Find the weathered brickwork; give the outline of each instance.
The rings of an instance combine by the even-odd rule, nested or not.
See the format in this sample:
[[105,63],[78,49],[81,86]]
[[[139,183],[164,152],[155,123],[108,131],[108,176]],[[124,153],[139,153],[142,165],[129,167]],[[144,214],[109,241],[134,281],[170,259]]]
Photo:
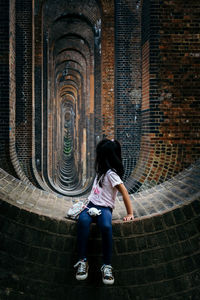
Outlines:
[[[167,1],[119,1],[85,2],[84,6],[78,1],[71,6],[67,1],[47,2],[39,1],[32,7],[31,0],[23,3],[19,0],[3,7],[12,15],[8,23],[11,34],[9,46],[4,43],[2,50],[10,61],[10,72],[9,77],[4,76],[5,83],[10,81],[10,90],[7,94],[10,98],[10,125],[5,129],[7,115],[2,117],[2,158],[7,155],[7,167],[10,162],[8,150],[17,175],[23,180],[31,182],[47,190],[51,189],[60,192],[64,186],[57,189],[57,181],[54,174],[60,178],[59,167],[64,145],[64,124],[60,114],[72,109],[76,120],[72,135],[74,154],[74,160],[77,177],[75,181],[84,186],[86,182],[90,185],[93,172],[94,153],[95,145],[102,136],[115,137],[122,143],[122,148],[126,185],[131,192],[145,189],[172,177],[199,157],[199,90],[197,86],[199,65],[198,60],[198,30],[197,13],[200,7],[194,2],[180,5]],[[59,93],[59,86],[65,82],[65,94],[74,94],[73,99]],[[73,77],[73,83],[61,75],[68,69]],[[73,106],[60,106],[61,101],[74,102]],[[78,94],[69,87],[75,83]],[[7,142],[10,134],[10,149]],[[6,159],[2,159],[2,163],[6,164]],[[8,57],[8,46],[11,50]],[[9,107],[7,102],[3,107]]]
[[31,168],[32,146],[32,1],[30,0],[23,1],[19,0],[16,0],[16,6],[15,10],[16,14],[16,28],[15,26],[16,33],[15,37],[16,41],[16,88],[16,149],[19,163],[27,178],[32,179]]
[[115,73],[116,77],[115,82],[115,134],[117,139],[121,142],[122,148],[122,156],[124,157],[125,175],[124,179],[129,177],[136,164],[139,155],[140,147],[140,132],[141,122],[140,118],[141,108],[141,7],[138,1],[126,1],[122,0],[116,2],[116,10],[115,21],[116,31],[115,35],[116,49],[116,58]]
[[0,172],[1,200],[0,221],[1,219],[0,250],[1,273],[0,292],[1,299],[16,299],[20,297],[32,299],[70,299],[75,297],[79,299],[88,299],[92,298],[101,299],[109,296],[110,299],[129,299],[198,299],[199,295],[200,250],[199,246],[200,230],[200,221],[199,212],[200,208],[199,191],[200,162],[181,173],[169,182],[152,189],[151,193],[143,192],[132,197],[133,205],[136,218],[134,222],[124,223],[121,220],[125,211],[118,199],[114,215],[113,228],[113,262],[115,277],[115,284],[111,287],[102,286],[100,269],[101,263],[101,245],[98,231],[95,224],[92,228],[89,244],[89,277],[84,283],[76,282],[73,266],[77,258],[76,233],[76,222],[65,219],[65,214],[71,203],[63,197],[59,198],[52,194],[44,192],[32,187],[28,187],[3,171]]
[[[0,186],[0,300],[34,299],[44,300],[63,299],[103,299],[148,300],[152,299],[177,300],[200,300],[200,197],[199,190],[200,174],[199,149],[200,127],[199,83],[200,53],[199,24],[200,3],[195,0],[188,1],[154,0],[36,0],[1,0],[0,5],[1,14],[0,23]],[[130,193],[135,218],[134,222],[123,223],[122,219],[126,212],[122,197],[118,196],[113,214],[113,264],[116,283],[111,287],[103,286],[100,273],[101,259],[101,243],[98,229],[93,224],[89,244],[89,279],[81,283],[75,280],[73,264],[77,261],[76,222],[65,218],[66,212],[75,200],[84,199],[91,188],[96,144],[104,136],[117,139],[121,142],[125,172],[124,181]]]
[[101,83],[102,81],[101,100],[102,124],[102,134],[110,138],[114,138],[114,79],[114,53],[115,49],[114,45],[114,36],[115,32],[114,23],[114,1],[112,0],[108,3],[104,2],[103,6],[102,27],[102,34],[101,43],[102,55],[101,53],[102,58],[101,67],[102,65],[101,78],[102,76]]
[[[94,63],[100,52],[99,48],[101,29],[100,31],[101,22],[99,8],[94,1],[84,5],[77,2],[75,6],[70,4],[66,1],[49,1],[46,3],[39,3],[35,4],[35,39],[37,46],[35,49],[35,61],[36,71],[39,76],[35,76],[35,93],[36,121],[35,125],[36,139],[35,145],[36,161],[36,173],[42,174],[46,184],[54,190],[61,192],[65,190],[65,186],[63,181],[64,177],[70,182],[69,189],[77,187],[77,183],[81,187],[81,183],[91,182],[91,177],[93,173],[94,149],[94,117],[96,113],[94,110],[94,89],[95,91],[95,99],[100,99],[100,86],[94,79],[94,71],[97,78],[100,78],[100,71]],[[71,113],[72,124],[75,115],[75,125],[71,133],[73,140],[72,144],[74,148],[74,166],[63,154],[63,141],[65,133],[63,120],[59,114],[65,115]],[[65,165],[68,164],[67,168],[71,175],[67,172],[67,177],[62,173],[66,171]],[[100,127],[95,129],[95,133],[98,137],[100,131]],[[96,107],[100,107],[100,101],[96,101]],[[59,92],[64,84],[66,89],[62,89],[62,94]],[[71,86],[76,86],[77,91],[71,88]],[[71,81],[67,78],[71,74],[72,76]],[[43,76],[41,86],[41,69]],[[45,35],[41,39],[41,31]],[[42,116],[42,123],[38,123]],[[62,75],[65,71],[66,76]],[[63,10],[66,12],[63,16]],[[100,120],[98,111],[97,115]],[[80,163],[84,160],[84,164]],[[37,176],[39,180],[41,186],[41,181]],[[55,172],[57,177],[54,176]]]
[[[9,14],[12,9],[9,4],[9,1],[1,1],[0,6],[1,13],[2,15],[1,19],[0,34],[1,38],[0,49],[0,166],[4,169],[10,172],[11,174],[15,174],[14,170],[11,163],[9,151],[9,93]],[[10,25],[13,26],[13,24]]]
[[142,189],[164,181],[183,169],[199,157],[199,88],[197,84],[199,73],[199,65],[198,61],[199,49],[199,42],[198,38],[199,24],[197,21],[197,13],[200,9],[195,0],[189,3],[191,4],[167,1],[143,1],[143,22],[142,43],[143,79],[142,120],[141,149],[139,162],[133,174],[136,184],[133,189],[137,190],[142,182],[143,184]]

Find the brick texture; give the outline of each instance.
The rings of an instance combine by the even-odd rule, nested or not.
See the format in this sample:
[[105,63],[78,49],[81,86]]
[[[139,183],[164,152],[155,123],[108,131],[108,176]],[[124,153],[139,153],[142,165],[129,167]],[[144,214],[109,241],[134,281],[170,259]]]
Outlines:
[[[16,174],[12,165],[11,162],[9,150],[9,133],[11,129],[9,123],[9,15],[13,8],[9,6],[9,1],[1,1],[0,5],[0,9],[2,13],[0,31],[1,38],[0,51],[0,70],[1,68],[0,75],[0,108],[1,106],[0,113],[0,166],[4,169],[10,172],[11,174],[16,175]],[[11,19],[10,25],[13,29],[13,23]]]
[[[199,247],[200,209],[199,186],[200,173],[199,150],[199,66],[199,19],[200,5],[198,1],[140,0],[51,0],[45,1],[19,0],[9,1],[1,0],[0,5],[1,14],[0,23],[0,173],[0,299],[38,299],[42,300],[61,299],[123,299],[127,300],[174,299],[200,299],[200,252]],[[94,173],[93,169],[96,143],[104,136],[117,139],[121,142],[125,172],[124,181],[131,195],[135,218],[134,222],[123,223],[122,219],[126,212],[122,198],[118,196],[113,214],[113,262],[115,277],[115,285],[108,287],[103,286],[99,269],[101,265],[101,241],[97,227],[92,225],[89,247],[89,279],[81,284],[75,280],[73,265],[77,260],[76,223],[64,217],[74,201],[85,198],[91,187]]]
[[[199,29],[199,24],[197,21],[198,12],[200,8],[195,0],[189,3],[191,4],[167,1],[143,1],[142,16],[142,64],[143,68],[142,73],[142,109],[141,113],[142,117],[141,147],[140,158],[136,167],[133,173],[133,190],[144,189],[166,180],[173,176],[196,160],[199,156],[199,89],[197,84],[199,71],[198,55],[199,49],[198,33]],[[131,186],[131,179],[127,186]]]
[[[113,221],[113,263],[115,278],[115,284],[110,287],[103,286],[99,269],[102,264],[100,235],[96,225],[92,225],[89,243],[89,276],[87,280],[81,283],[76,281],[73,266],[77,259],[76,230],[76,222],[64,219],[67,209],[72,205],[63,197],[58,197],[50,193],[42,192],[38,189],[26,185],[15,179],[4,171],[0,171],[1,200],[0,219],[1,228],[0,241],[0,252],[1,272],[0,293],[1,299],[17,299],[21,297],[32,299],[64,299],[69,298],[86,299],[94,297],[99,300],[107,296],[111,299],[121,299],[122,295],[126,299],[199,299],[199,269],[200,265],[199,256],[200,252],[199,243],[200,234],[199,229],[200,219],[199,214],[200,204],[198,187],[200,170],[200,162],[191,168],[181,173],[168,183],[156,188],[152,189],[151,193],[142,192],[137,194],[132,200],[136,218],[134,222],[122,223],[122,217],[125,211],[121,209],[120,198],[117,203],[115,215],[119,213],[120,217]],[[153,201],[148,201],[151,196]]]

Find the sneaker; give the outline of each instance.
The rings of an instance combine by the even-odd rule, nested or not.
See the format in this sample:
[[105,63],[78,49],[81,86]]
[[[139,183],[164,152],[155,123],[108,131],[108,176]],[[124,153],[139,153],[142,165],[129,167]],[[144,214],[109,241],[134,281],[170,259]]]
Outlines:
[[74,268],[79,268],[77,269],[76,278],[78,280],[85,280],[88,276],[88,272],[89,266],[87,261],[79,260],[74,266]]
[[112,273],[112,266],[110,265],[103,265],[101,268],[102,276],[102,280],[104,284],[110,284],[110,285],[114,283],[114,277]]

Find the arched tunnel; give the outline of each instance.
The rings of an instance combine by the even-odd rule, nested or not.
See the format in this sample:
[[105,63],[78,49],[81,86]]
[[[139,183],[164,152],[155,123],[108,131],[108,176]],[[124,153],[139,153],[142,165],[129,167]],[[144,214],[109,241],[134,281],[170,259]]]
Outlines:
[[[0,29],[0,190],[0,299],[37,299],[41,300],[66,299],[103,299],[107,296],[111,299],[138,300],[163,299],[168,300],[200,300],[200,100],[200,71],[200,25],[199,21],[200,5],[197,1],[143,0],[1,0],[0,5],[1,10]],[[113,216],[113,264],[116,280],[113,286],[107,287],[102,285],[99,269],[101,265],[101,241],[98,228],[92,224],[89,246],[90,273],[88,280],[81,284],[75,280],[73,265],[77,260],[76,221],[66,218],[66,212],[76,200],[88,198],[94,178],[95,147],[103,137],[114,138],[121,142],[123,162],[125,170],[123,181],[129,192],[134,211],[135,220],[131,222],[122,222],[125,210],[122,198],[118,196]]]

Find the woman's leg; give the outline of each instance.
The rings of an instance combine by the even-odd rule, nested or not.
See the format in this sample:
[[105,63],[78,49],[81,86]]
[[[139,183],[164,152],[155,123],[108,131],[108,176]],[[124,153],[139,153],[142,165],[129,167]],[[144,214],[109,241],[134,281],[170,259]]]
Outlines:
[[110,208],[105,208],[101,208],[101,210],[102,214],[97,217],[97,223],[100,228],[102,235],[102,240],[103,258],[103,262],[105,265],[109,265],[111,264],[112,250],[112,212]]
[[90,225],[92,221],[92,217],[87,213],[87,209],[83,210],[79,216],[78,223],[78,239],[77,237],[78,245],[78,249],[79,259],[81,259],[82,260],[87,258],[87,247],[89,235],[90,229]]

